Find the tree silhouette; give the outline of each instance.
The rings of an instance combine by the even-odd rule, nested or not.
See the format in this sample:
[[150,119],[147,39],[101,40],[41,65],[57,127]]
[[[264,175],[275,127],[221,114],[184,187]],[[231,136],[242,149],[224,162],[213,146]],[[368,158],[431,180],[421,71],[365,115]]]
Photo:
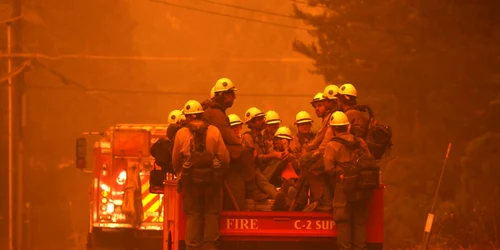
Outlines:
[[[310,33],[313,43],[295,40],[293,44],[296,51],[314,60],[312,72],[323,76],[327,82],[338,84],[349,82],[358,87],[359,101],[374,105],[376,115],[393,123],[395,151],[383,171],[384,181],[388,185],[386,197],[386,233],[389,246],[407,247],[419,242],[427,213],[429,209],[447,142],[453,141],[453,151],[441,190],[439,200],[445,202],[441,209],[453,209],[447,202],[457,202],[456,206],[466,205],[454,199],[455,194],[461,193],[456,187],[461,175],[466,175],[459,166],[458,159],[465,151],[467,143],[494,127],[492,118],[498,115],[489,104],[500,91],[498,73],[499,66],[498,53],[500,46],[499,17],[496,13],[496,2],[488,0],[480,3],[462,2],[445,3],[427,0],[417,2],[401,1],[347,1],[310,0],[308,8],[294,5],[295,15],[313,28]],[[440,215],[445,216],[444,210],[440,210]],[[453,237],[461,237],[457,232]],[[477,179],[480,184],[484,179]]]

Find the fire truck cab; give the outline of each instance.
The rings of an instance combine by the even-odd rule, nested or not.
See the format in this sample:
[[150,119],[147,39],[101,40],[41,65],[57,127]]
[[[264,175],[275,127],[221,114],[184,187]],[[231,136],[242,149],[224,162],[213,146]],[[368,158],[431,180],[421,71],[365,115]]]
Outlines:
[[162,249],[163,221],[163,194],[157,194],[150,192],[149,180],[150,172],[154,167],[154,159],[150,154],[150,146],[161,137],[165,137],[167,125],[159,124],[119,124],[108,128],[105,133],[93,132],[82,133],[81,137],[77,139],[76,152],[76,168],[83,170],[87,169],[87,140],[84,136],[97,135],[101,137],[94,143],[92,158],[93,165],[91,171],[84,171],[92,174],[92,181],[89,187],[89,227],[87,243],[88,249],[105,249],[109,248],[128,249]]

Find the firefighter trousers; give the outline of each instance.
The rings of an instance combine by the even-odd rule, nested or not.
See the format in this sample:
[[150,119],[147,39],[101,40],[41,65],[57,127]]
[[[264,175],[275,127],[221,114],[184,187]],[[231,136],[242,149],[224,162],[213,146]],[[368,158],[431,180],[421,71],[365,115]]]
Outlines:
[[341,192],[344,190],[337,185],[336,184],[333,207],[333,220],[334,220],[338,231],[337,240],[337,250],[366,250],[367,248],[366,244],[367,230],[367,222],[369,214],[369,203],[370,199],[363,199],[355,201],[346,201],[345,195]]
[[217,185],[198,187],[183,187],[183,203],[182,203],[184,212],[186,217],[186,224],[185,239],[187,250],[196,250],[200,249],[207,250],[216,250],[218,245],[218,240],[220,236],[219,220],[222,207],[222,184]]

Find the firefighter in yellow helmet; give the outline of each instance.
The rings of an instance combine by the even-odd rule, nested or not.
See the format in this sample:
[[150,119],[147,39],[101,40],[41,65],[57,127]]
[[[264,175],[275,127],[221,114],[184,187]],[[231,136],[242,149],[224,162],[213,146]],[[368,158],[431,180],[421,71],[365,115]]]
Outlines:
[[315,109],[317,115],[319,115],[322,120],[322,124],[314,139],[310,141],[302,147],[302,153],[299,160],[302,167],[306,169],[301,178],[309,185],[311,193],[311,200],[314,202],[305,210],[331,211],[332,194],[329,185],[329,180],[324,172],[324,168],[322,158],[323,152],[326,147],[326,143],[324,143],[325,137],[329,128],[328,122],[332,112],[328,106],[328,102],[324,100],[331,98],[337,93],[334,92],[335,88],[330,85],[325,88],[321,98],[319,98],[319,93],[316,95],[311,103]]
[[290,150],[294,153],[296,157],[300,157],[302,149],[302,146],[314,138],[316,134],[311,131],[313,121],[311,115],[305,111],[301,111],[296,114],[295,122],[294,123],[297,127],[297,134],[293,136],[293,139],[290,145]]
[[175,136],[175,135],[180,128],[185,125],[185,116],[183,115],[181,110],[173,110],[169,113],[168,118],[167,136],[170,140],[174,140]]
[[274,198],[276,191],[274,186],[270,185],[269,180],[262,172],[266,167],[268,162],[272,159],[276,159],[282,155],[275,152],[269,152],[266,144],[263,138],[262,132],[265,126],[264,117],[265,119],[265,114],[259,109],[255,107],[250,107],[245,113],[245,123],[250,130],[242,134],[242,142],[244,146],[252,151],[255,160],[253,161],[256,165],[255,174],[256,183],[257,187],[265,193],[267,198]]
[[[354,155],[360,156],[362,155],[369,156],[362,161],[372,158],[364,140],[349,133],[350,123],[348,117],[342,112],[338,111],[332,114],[329,125],[333,128],[334,138],[327,145],[324,156],[325,171],[331,176],[334,185],[333,218],[337,227],[338,232],[337,239],[337,245],[339,250],[355,249],[366,249],[366,238],[369,203],[371,192],[354,189],[348,189],[353,186],[350,180],[355,179],[359,181],[361,180],[353,177],[350,172],[345,172],[345,168],[352,169],[352,162],[359,162],[357,157],[353,159]],[[354,153],[354,150],[359,149],[359,153]],[[345,178],[345,173],[350,176]]]
[[289,128],[285,126],[281,126],[275,133],[274,138],[274,147],[275,151],[279,152],[283,155],[283,159],[281,160],[280,164],[273,175],[270,182],[274,185],[281,187],[280,191],[275,197],[275,201],[273,205],[273,210],[276,211],[285,210],[287,206],[285,205],[289,205],[292,199],[287,199],[288,191],[293,184],[297,181],[298,177],[297,173],[299,169],[297,158],[294,156],[290,148],[290,145],[293,140],[292,134]]
[[[208,106],[204,106],[205,113],[204,115],[207,122],[212,125],[216,126],[219,130],[231,156],[231,163],[241,165],[233,169],[239,168],[241,171],[241,176],[245,180],[246,196],[257,201],[265,199],[267,195],[261,192],[257,187],[255,180],[255,167],[251,150],[243,147],[241,139],[234,135],[231,128],[228,116],[226,114],[226,110],[232,106],[236,96],[237,89],[232,81],[227,78],[221,78],[214,84],[214,91],[215,95]],[[244,197],[235,197],[236,200],[244,200]]]
[[273,146],[274,135],[279,127],[282,121],[279,115],[276,111],[272,110],[270,110],[266,112],[265,117],[265,121],[266,127],[262,132],[264,139],[267,143],[268,151],[271,151]]
[[234,135],[238,137],[239,138],[241,138],[241,132],[243,123],[239,116],[238,116],[235,114],[228,115],[228,116],[230,123],[231,129]]
[[180,129],[176,135],[173,152],[172,163],[175,171],[178,177],[179,190],[182,190],[183,208],[186,217],[185,240],[188,249],[217,249],[220,232],[219,227],[222,199],[222,192],[223,174],[228,167],[230,159],[229,154],[218,129],[214,126],[206,124],[203,118],[203,109],[201,104],[194,100],[188,100],[184,106],[183,112],[188,123],[185,127]]
[[341,86],[337,96],[339,108],[343,111],[348,118],[351,124],[351,133],[361,138],[365,138],[370,120],[368,114],[364,113],[358,108],[357,101],[357,91],[355,87],[350,83],[346,83]]
[[[183,115],[181,110],[174,110],[169,113],[168,118],[168,126],[166,132],[166,138],[160,138],[151,146],[150,151],[151,155],[155,158],[155,165],[160,166],[163,172],[175,174],[174,169],[173,171],[171,156],[172,158],[172,151],[175,137],[177,133],[185,124],[185,116]],[[152,184],[152,185],[163,186],[163,184],[161,183]]]
[[[324,90],[323,94],[322,107],[324,111],[322,114],[322,125],[319,131],[316,135],[314,139],[304,147],[306,152],[314,151],[313,156],[321,155],[324,151],[328,142],[330,141],[333,136],[331,129],[328,125],[328,122],[332,113],[337,110],[337,96],[339,89],[336,85],[328,85]],[[316,104],[314,105],[321,108],[321,104]]]

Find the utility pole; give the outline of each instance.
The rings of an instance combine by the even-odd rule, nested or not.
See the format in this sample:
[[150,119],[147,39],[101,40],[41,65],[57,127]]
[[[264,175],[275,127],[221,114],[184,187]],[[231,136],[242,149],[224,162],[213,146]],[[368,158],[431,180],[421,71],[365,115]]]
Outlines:
[[[24,207],[23,200],[22,147],[22,129],[24,122],[23,105],[24,107],[24,76],[22,72],[13,76],[13,68],[17,65],[21,65],[20,60],[9,56],[7,61],[8,83],[7,89],[8,101],[8,250],[22,250],[23,234],[23,221]],[[12,0],[12,18],[6,23],[7,47],[7,54],[20,53],[22,32],[21,14],[22,6],[21,0]]]
[[[12,112],[13,96],[12,76],[9,76],[8,81],[8,146],[8,225],[8,246],[9,250],[13,250],[13,234],[14,230],[13,209],[13,193],[14,195],[13,186],[13,116]],[[7,53],[10,54],[12,53],[12,23],[8,22],[7,25]],[[11,75],[12,69],[12,59],[13,58],[9,57],[7,63],[7,74]]]
[[[24,73],[22,70],[18,75],[14,76],[15,103],[17,107],[13,109],[16,121],[15,122],[16,128],[14,129],[16,142],[14,146],[16,150],[16,170],[17,174],[16,183],[17,181],[16,190],[16,218],[15,223],[16,227],[15,236],[15,245],[17,250],[23,250],[24,222],[25,207],[23,195],[24,176],[23,173],[23,134],[25,122],[25,115],[24,111],[26,106],[25,97]],[[13,37],[13,49],[14,53],[21,53],[22,37],[22,19],[18,19],[13,25],[14,30]],[[12,13],[14,18],[22,16],[22,0],[13,0]],[[22,64],[22,59],[15,60],[17,66]]]

